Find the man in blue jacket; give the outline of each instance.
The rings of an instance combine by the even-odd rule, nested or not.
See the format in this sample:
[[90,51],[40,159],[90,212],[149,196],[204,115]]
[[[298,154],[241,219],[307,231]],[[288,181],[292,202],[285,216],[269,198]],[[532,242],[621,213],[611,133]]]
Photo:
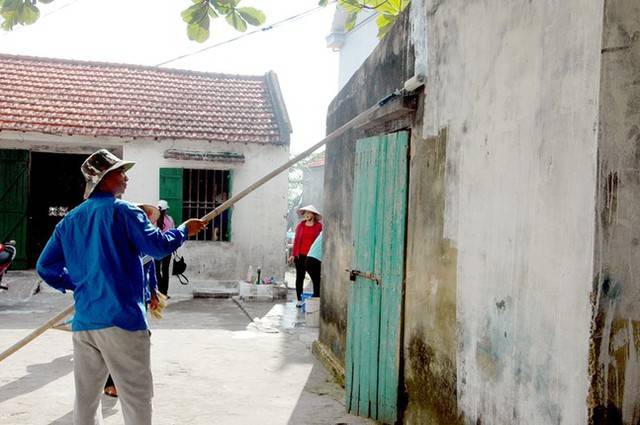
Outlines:
[[76,392],[74,414],[74,425],[93,425],[102,423],[102,415],[99,409],[103,385],[110,372],[118,388],[125,425],[151,425],[153,387],[150,366],[150,341],[145,309],[145,283],[142,259],[143,255],[162,258],[179,248],[190,235],[194,235],[207,226],[202,220],[191,219],[171,231],[163,233],[154,226],[139,207],[116,198],[125,191],[128,179],[125,172],[135,164],[120,159],[106,150],[102,149],[89,156],[81,168],[86,180],[85,201],[70,212],[56,227],[38,261],[37,271],[46,283],[61,291],[72,290],[74,294],[75,314],[72,322],[74,357],[74,375]]

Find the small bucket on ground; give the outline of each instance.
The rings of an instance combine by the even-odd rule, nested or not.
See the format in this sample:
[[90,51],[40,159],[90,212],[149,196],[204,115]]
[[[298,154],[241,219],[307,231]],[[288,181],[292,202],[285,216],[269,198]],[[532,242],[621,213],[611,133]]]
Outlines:
[[312,293],[304,292],[301,294],[301,298],[302,306],[301,311],[304,312],[306,311],[306,301],[311,298],[313,297],[313,295]]
[[319,327],[320,305],[320,297],[312,297],[305,300],[305,322],[308,327]]

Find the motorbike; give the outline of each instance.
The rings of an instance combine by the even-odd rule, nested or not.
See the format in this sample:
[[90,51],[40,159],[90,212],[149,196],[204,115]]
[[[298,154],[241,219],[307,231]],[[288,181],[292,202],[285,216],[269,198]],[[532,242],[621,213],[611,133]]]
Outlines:
[[16,242],[12,240],[4,243],[0,243],[0,292],[4,290],[9,290],[8,286],[2,284],[2,280],[7,270],[15,258],[16,254]]

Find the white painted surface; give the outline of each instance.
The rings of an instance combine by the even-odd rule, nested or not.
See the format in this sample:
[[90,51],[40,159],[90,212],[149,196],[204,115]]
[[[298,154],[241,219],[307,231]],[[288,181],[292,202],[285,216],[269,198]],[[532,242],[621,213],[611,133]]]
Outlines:
[[476,1],[460,0],[447,2],[427,0],[429,64],[424,125],[424,137],[435,136],[441,128],[448,128],[447,150],[445,235],[457,249],[457,311],[458,333],[457,374],[459,407],[471,424],[480,418],[483,424],[583,424],[587,422],[588,354],[590,315],[589,293],[592,287],[600,51],[603,1]]
[[354,29],[348,32],[344,32],[344,25],[347,14],[341,7],[336,6],[336,11],[332,29],[332,33],[342,36],[344,41],[339,49],[339,64],[338,91],[344,86],[363,63],[378,44],[377,34],[378,30],[374,11],[362,11],[358,16]]
[[[289,147],[285,146],[182,140],[142,140],[126,141],[115,138],[64,137],[3,132],[0,136],[0,149],[35,149],[40,150],[90,153],[97,147],[120,148],[125,159],[138,162],[128,173],[129,183],[124,198],[131,201],[157,203],[159,194],[159,167],[233,169],[232,196],[288,160]],[[286,267],[285,242],[288,185],[287,174],[283,173],[239,202],[233,209],[231,242],[190,241],[186,243],[181,252],[188,265],[187,276],[198,279],[210,277],[222,280],[237,279],[245,276],[249,265],[261,266],[265,277],[273,276],[283,281]],[[245,163],[236,164],[166,159],[162,156],[166,149],[183,149],[218,152],[238,152],[245,155]],[[92,146],[88,150],[83,146]]]

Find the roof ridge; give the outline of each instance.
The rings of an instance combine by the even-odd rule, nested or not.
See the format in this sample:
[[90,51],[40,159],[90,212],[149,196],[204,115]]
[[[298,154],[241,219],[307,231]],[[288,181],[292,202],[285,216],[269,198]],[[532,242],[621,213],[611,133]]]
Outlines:
[[96,136],[131,138],[160,138],[212,140],[248,143],[289,144],[290,124],[281,118],[287,114],[277,85],[272,83],[275,77],[271,72],[260,76],[216,73],[103,62],[82,61],[4,54],[0,52],[0,84],[3,88],[0,98],[0,131],[36,132],[46,134]]
[[199,71],[177,68],[160,67],[151,65],[133,64],[117,62],[96,61],[46,57],[0,53],[0,60],[5,59],[11,59],[53,64],[78,65],[83,65],[99,67],[120,68],[126,68],[140,70],[147,70],[170,74],[189,75],[199,76],[218,77],[233,79],[260,80],[265,80],[266,73],[259,75],[239,74]]

